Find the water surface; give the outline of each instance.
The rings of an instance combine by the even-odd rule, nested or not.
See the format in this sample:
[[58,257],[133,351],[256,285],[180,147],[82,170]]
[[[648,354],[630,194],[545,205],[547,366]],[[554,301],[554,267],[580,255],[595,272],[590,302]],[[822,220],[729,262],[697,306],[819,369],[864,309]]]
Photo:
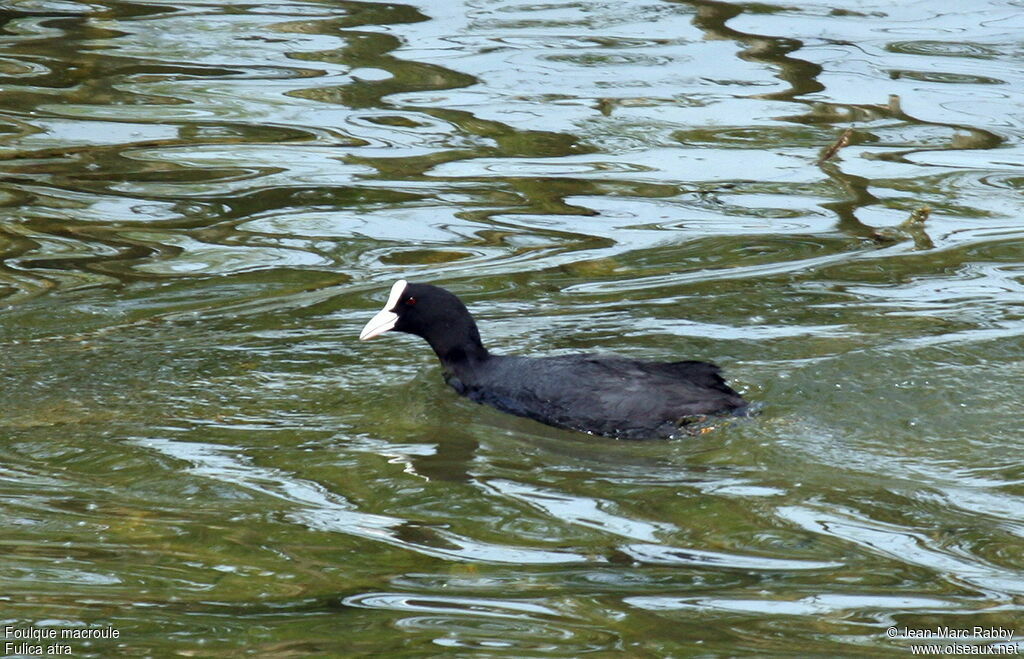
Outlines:
[[[305,656],[902,655],[912,641],[887,636],[887,628],[1024,631],[1024,480],[1019,412],[1024,376],[1024,226],[1019,215],[1024,166],[1024,16],[1016,2],[731,4],[715,2],[280,2],[276,4],[23,1],[0,10],[0,525],[0,624],[26,629],[116,628],[119,638],[69,642],[77,656]],[[463,401],[445,387],[429,349],[412,337],[355,338],[398,277],[444,284],[469,302],[493,351],[535,354],[600,349],[648,359],[712,359],[763,412],[757,419],[677,442],[620,442],[555,430]],[[843,149],[826,152],[849,129]]]

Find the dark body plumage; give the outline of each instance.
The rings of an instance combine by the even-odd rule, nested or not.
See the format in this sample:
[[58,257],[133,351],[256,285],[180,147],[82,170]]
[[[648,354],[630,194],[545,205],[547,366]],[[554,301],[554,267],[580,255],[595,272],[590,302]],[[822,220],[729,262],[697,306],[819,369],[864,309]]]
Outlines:
[[[484,347],[472,316],[458,298],[442,288],[424,284],[406,284],[398,295],[399,282],[393,290],[394,306],[385,309],[366,326],[363,338],[369,338],[389,329],[415,334],[426,339],[442,362],[446,380],[459,394],[509,413],[533,419],[549,425],[610,437],[637,439],[672,436],[686,424],[710,415],[732,412],[745,408],[748,403],[725,383],[715,365],[694,360],[665,363],[634,360],[618,356],[594,353],[533,358],[490,354]],[[391,327],[369,331],[377,318],[396,316]]]

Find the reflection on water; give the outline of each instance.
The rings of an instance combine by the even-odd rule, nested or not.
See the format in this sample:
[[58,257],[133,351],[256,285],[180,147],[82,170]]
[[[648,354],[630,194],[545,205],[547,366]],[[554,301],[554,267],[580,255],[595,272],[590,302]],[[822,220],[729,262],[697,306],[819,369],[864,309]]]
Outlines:
[[[749,5],[712,2],[484,3],[282,2],[262,5],[24,0],[0,9],[0,442],[0,503],[6,560],[0,570],[6,625],[115,626],[121,638],[73,646],[84,657],[128,653],[432,654],[452,648],[501,655],[872,654],[908,650],[886,628],[1018,629],[1024,580],[1019,394],[1024,386],[1024,227],[1019,220],[1024,96],[1019,7],[1001,0],[957,8],[888,3]],[[408,338],[359,345],[357,331],[397,277],[443,282],[468,300],[494,350],[531,353],[596,348],[651,358],[691,357],[717,360],[747,397],[765,404],[761,417],[688,441],[618,443],[551,429],[460,400],[444,387],[427,348]]]

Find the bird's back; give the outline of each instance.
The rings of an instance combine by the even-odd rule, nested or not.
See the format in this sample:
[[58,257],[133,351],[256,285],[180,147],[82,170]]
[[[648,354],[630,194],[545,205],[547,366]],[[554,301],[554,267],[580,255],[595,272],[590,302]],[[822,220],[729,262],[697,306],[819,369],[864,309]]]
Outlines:
[[672,435],[682,425],[696,417],[732,411],[744,407],[747,402],[728,386],[719,374],[718,367],[705,362],[685,361],[666,363],[639,361],[611,355],[595,354],[570,355],[536,358],[491,355],[487,361],[467,372],[449,375],[449,383],[465,396],[505,411],[553,425],[607,436],[636,439]]

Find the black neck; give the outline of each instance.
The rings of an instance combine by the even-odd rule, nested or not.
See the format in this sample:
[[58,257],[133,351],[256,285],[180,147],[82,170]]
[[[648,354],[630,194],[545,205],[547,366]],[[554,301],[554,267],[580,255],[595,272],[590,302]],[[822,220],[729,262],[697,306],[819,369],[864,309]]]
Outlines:
[[424,336],[442,363],[449,369],[462,370],[458,367],[470,366],[475,363],[482,362],[490,356],[483,344],[479,332],[473,319],[469,315],[454,321],[446,327],[440,328],[430,336]]

